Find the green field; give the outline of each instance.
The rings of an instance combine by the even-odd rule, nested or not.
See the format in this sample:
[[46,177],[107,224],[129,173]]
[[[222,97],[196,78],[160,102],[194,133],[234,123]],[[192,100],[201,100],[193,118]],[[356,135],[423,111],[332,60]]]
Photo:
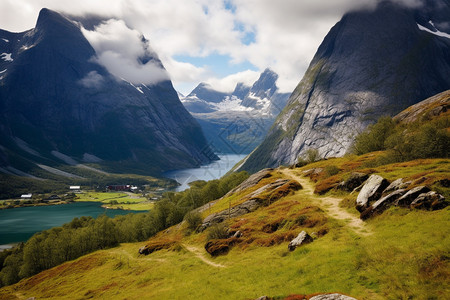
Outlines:
[[103,207],[114,209],[135,210],[150,210],[154,206],[154,202],[150,201],[146,198],[138,194],[125,193],[121,192],[84,192],[86,193],[77,194],[76,202],[90,201],[91,202],[99,202],[103,203]]

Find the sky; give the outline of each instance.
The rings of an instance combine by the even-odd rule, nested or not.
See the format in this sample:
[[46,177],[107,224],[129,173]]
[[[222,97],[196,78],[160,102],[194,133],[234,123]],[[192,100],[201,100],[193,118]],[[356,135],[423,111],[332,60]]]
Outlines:
[[[373,8],[378,0],[225,0],[17,0],[0,0],[0,28],[17,33],[34,28],[40,9],[45,7],[63,13],[79,16],[97,15],[106,21],[93,29],[83,29],[83,33],[97,52],[96,62],[107,67],[110,72],[133,83],[143,83],[150,84],[169,77],[178,91],[186,95],[201,82],[207,82],[216,89],[226,92],[232,91],[237,82],[243,82],[250,86],[267,67],[279,74],[277,85],[281,92],[292,92],[301,79],[321,42],[333,25],[338,22],[345,12],[363,7]],[[157,64],[149,62],[144,67],[136,61],[145,51],[156,52],[168,72],[162,71]],[[404,3],[411,6],[420,5],[420,0],[390,0]],[[143,47],[141,39],[143,34],[150,44]],[[96,81],[96,74],[90,74],[88,84]]]

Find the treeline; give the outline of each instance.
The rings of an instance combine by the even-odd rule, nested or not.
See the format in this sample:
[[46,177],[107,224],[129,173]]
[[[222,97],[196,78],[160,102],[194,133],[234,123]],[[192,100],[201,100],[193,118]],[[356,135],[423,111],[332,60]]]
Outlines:
[[354,153],[359,155],[375,151],[386,151],[386,154],[379,159],[379,164],[405,161],[422,158],[448,158],[450,155],[450,134],[448,130],[450,126],[450,118],[446,117],[430,120],[422,120],[409,124],[399,123],[389,117],[381,117],[376,124],[369,126],[367,130],[357,136],[353,148]]
[[76,218],[69,223],[35,234],[26,242],[13,249],[0,252],[0,285],[3,286],[15,283],[22,279],[33,275],[67,261],[97,250],[118,246],[119,243],[144,241],[158,232],[181,222],[188,212],[212,200],[219,198],[238,185],[249,176],[246,172],[235,173],[218,180],[194,182],[188,190],[176,193],[172,192],[164,194],[163,198],[156,203],[154,208],[147,213],[131,214],[116,217],[112,219],[104,215],[97,218],[87,217]]

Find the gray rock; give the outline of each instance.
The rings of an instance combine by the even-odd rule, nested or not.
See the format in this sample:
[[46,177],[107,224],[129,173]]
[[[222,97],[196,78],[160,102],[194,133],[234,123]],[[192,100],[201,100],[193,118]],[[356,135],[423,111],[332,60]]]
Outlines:
[[396,201],[399,198],[404,195],[405,191],[404,189],[400,189],[393,192],[385,196],[378,200],[361,213],[360,218],[364,220],[365,220],[376,214],[380,214]]
[[329,294],[317,295],[313,297],[312,297],[308,300],[357,300],[357,299],[352,297],[336,293],[332,293],[334,294]]
[[429,192],[430,190],[428,187],[424,186],[419,186],[410,190],[396,201],[395,204],[397,206],[409,207],[409,206],[420,194]]
[[395,180],[383,191],[384,196],[385,195],[388,194],[396,190],[403,189],[404,189],[412,182],[405,182],[404,183],[403,178],[399,178]]
[[353,172],[348,179],[340,183],[336,188],[345,191],[351,192],[358,187],[365,181],[368,179],[369,175],[363,173],[357,172]]
[[362,188],[356,200],[356,209],[361,212],[365,210],[369,205],[370,202],[379,199],[383,191],[389,184],[387,180],[382,177],[378,175],[371,175]]
[[313,238],[307,233],[304,231],[302,231],[299,235],[290,242],[288,246],[289,251],[293,251],[298,247],[305,244],[313,242]]
[[254,300],[269,300],[270,298],[266,296],[262,296],[256,299]]
[[444,208],[448,205],[447,204],[445,200],[445,197],[438,193],[434,191],[429,191],[431,192],[425,193],[419,194],[419,195],[410,205],[411,208],[422,209],[432,210],[436,210]]
[[252,175],[247,179],[235,188],[228,192],[224,197],[226,197],[232,195],[232,194],[240,192],[246,189],[259,183],[262,179],[270,177],[273,170],[272,168],[266,168]]

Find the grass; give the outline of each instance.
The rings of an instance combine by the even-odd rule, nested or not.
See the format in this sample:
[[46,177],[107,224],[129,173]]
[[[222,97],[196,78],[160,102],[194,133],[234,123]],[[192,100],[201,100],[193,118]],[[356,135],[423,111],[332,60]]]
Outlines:
[[[113,299],[140,299],[144,296],[151,299],[254,299],[264,295],[282,298],[292,294],[304,294],[340,292],[361,299],[443,299],[450,294],[450,207],[436,211],[424,211],[393,207],[365,223],[371,234],[359,235],[346,225],[346,221],[334,219],[322,210],[320,197],[316,195],[311,196],[305,189],[294,193],[252,213],[227,221],[227,226],[243,233],[240,243],[232,247],[228,254],[212,258],[204,249],[208,232],[195,234],[188,231],[185,224],[177,225],[158,234],[148,242],[122,245],[116,248],[99,251],[49,270],[11,286],[0,289],[0,299],[41,298],[78,299],[94,298]],[[380,174],[391,180],[401,177],[416,180],[424,176],[433,180],[448,178],[448,160],[437,159],[387,165],[371,169],[364,168],[364,162],[374,158],[377,154],[356,157],[332,159],[311,164],[296,171],[333,164],[341,171],[334,175],[344,177],[354,170]],[[221,200],[211,207],[211,213],[228,208],[228,200],[235,206],[252,191],[282,176],[274,171],[274,176],[241,193]],[[303,230],[314,236],[314,242],[289,252],[287,246],[290,238]],[[159,244],[174,240],[179,241],[179,246],[161,250],[146,256],[138,256],[138,248],[149,243]],[[340,203],[351,211],[352,195],[340,194],[348,199]],[[106,195],[92,195],[99,201],[109,201]],[[333,176],[317,177],[317,184]],[[205,259],[224,267],[218,267],[205,263]]]
[[[448,256],[450,246],[448,222],[450,209],[435,212],[411,211],[395,209],[370,222],[376,230],[371,237],[361,237],[332,220],[328,224],[331,228],[330,233],[293,252],[287,251],[287,241],[272,247],[261,247],[253,245],[245,249],[235,247],[227,255],[210,259],[227,267],[217,268],[207,265],[192,253],[182,248],[175,250],[162,250],[147,256],[138,256],[137,249],[145,243],[123,245],[114,249],[99,251],[22,281],[14,287],[7,287],[0,290],[1,298],[18,293],[25,297],[35,296],[40,298],[55,297],[62,299],[86,298],[139,299],[144,295],[149,298],[168,299],[253,299],[262,295],[285,296],[292,294],[309,294],[321,292],[340,292],[362,299],[443,299],[450,291]],[[190,236],[184,242],[194,243],[198,237]]]
[[103,203],[102,207],[106,207],[114,209],[135,210],[149,210],[154,207],[154,202],[149,201],[145,198],[137,195],[132,197],[126,193],[114,192],[87,192],[85,193],[77,194],[77,199],[74,200],[77,202],[83,202],[87,201],[92,202],[99,202]]

